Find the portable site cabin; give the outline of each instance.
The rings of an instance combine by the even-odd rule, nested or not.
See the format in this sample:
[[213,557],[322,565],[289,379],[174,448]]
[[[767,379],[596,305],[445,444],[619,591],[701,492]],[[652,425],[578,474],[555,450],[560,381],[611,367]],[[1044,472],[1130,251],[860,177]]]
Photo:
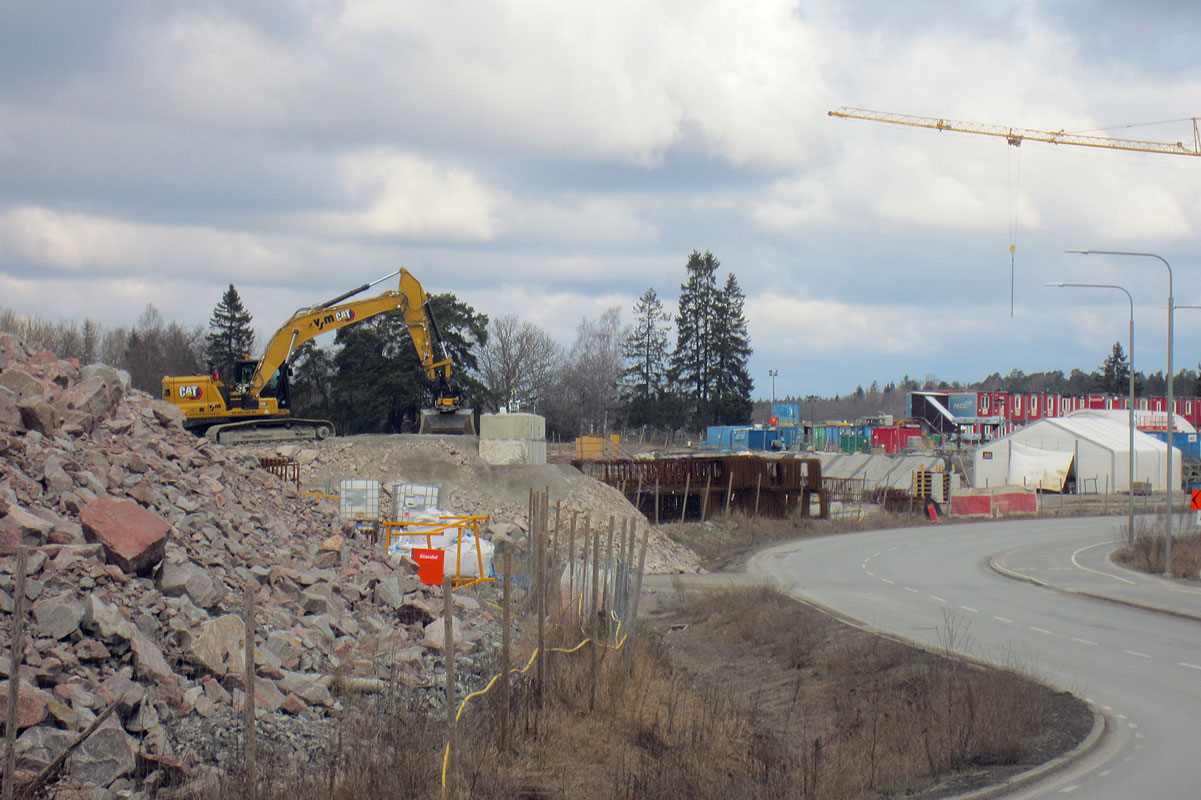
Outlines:
[[[1060,492],[1075,484],[1078,492],[1123,493],[1129,491],[1129,428],[1126,421],[1106,415],[1084,412],[1063,417],[1043,419],[979,447],[974,456],[974,483],[976,488],[1010,485]],[[1135,469],[1134,482],[1148,482],[1152,491],[1166,491],[1168,446],[1155,437],[1136,430],[1134,440]],[[1181,451],[1171,448],[1172,474],[1178,490],[1182,467]]]

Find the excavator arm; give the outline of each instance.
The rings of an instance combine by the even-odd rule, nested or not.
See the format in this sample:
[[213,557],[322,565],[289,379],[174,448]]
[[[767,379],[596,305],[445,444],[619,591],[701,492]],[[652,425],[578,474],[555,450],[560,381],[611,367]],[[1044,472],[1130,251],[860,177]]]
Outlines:
[[[300,309],[271,336],[250,382],[249,390],[256,395],[262,392],[267,383],[288,360],[297,347],[320,335],[398,308],[402,309],[405,322],[426,374],[430,380],[449,379],[451,374],[451,362],[438,352],[441,348],[431,317],[427,316],[428,297],[417,279],[403,267],[395,273],[346,293],[320,306]],[[397,290],[390,290],[370,298],[345,302],[341,301],[395,275],[400,275]]]

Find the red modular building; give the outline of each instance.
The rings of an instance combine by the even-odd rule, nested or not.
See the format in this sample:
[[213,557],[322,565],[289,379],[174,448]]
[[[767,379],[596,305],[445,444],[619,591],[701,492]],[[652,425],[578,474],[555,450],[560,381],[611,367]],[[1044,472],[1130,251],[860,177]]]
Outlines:
[[[959,391],[914,391],[907,395],[907,414],[910,419],[919,420],[932,430],[947,434],[960,434],[970,440],[985,441],[1005,435],[1030,422],[1045,418],[1061,417],[1078,410],[1127,410],[1129,396],[1040,394],[963,390]],[[1167,422],[1167,397],[1135,397],[1136,426],[1143,430],[1165,430]],[[1176,415],[1186,420],[1196,428],[1201,428],[1201,397],[1173,397]]]
[[921,437],[922,431],[920,424],[901,424],[891,426],[871,428],[871,448],[882,448],[886,454],[895,454],[901,452],[908,444],[911,439]]

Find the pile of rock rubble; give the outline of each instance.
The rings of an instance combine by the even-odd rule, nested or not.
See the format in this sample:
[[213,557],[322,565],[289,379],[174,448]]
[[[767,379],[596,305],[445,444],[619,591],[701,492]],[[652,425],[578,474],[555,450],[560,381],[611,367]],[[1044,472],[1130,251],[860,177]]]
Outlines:
[[[102,365],[81,366],[28,348],[14,336],[0,333],[0,611],[0,652],[11,653],[16,554],[19,545],[30,546],[24,594],[28,611],[22,664],[0,658],[0,698],[7,697],[7,680],[19,680],[18,780],[27,780],[48,764],[111,704],[118,708],[66,761],[58,786],[89,786],[89,796],[153,796],[161,786],[178,783],[230,750],[243,703],[242,656],[246,631],[239,611],[247,588],[255,595],[255,702],[260,726],[298,737],[322,735],[322,723],[340,709],[332,675],[369,682],[385,678],[436,698],[441,630],[441,591],[420,585],[412,564],[398,556],[386,559],[372,542],[355,538],[335,510],[260,469],[256,457],[197,439],[182,429],[178,410],[129,387],[128,375]],[[490,645],[496,626],[490,613],[470,596],[456,595],[456,637],[465,652]]]

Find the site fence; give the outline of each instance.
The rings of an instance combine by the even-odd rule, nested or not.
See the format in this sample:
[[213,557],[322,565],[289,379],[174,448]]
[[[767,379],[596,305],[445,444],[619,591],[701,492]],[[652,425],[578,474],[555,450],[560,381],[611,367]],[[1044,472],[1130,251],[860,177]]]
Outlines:
[[[595,711],[602,658],[608,653],[625,650],[628,671],[630,646],[636,633],[639,598],[650,529],[645,529],[640,543],[634,518],[619,520],[611,514],[605,524],[579,512],[566,512],[558,502],[551,513],[548,491],[531,491],[529,499],[529,523],[524,554],[507,542],[497,549],[500,563],[502,645],[498,671],[484,686],[459,700],[455,695],[455,652],[451,577],[444,578],[446,683],[446,735],[441,776],[443,798],[462,797],[462,776],[469,771],[471,754],[461,749],[462,725],[474,724],[496,736],[496,752],[505,755],[512,732],[515,682],[520,682],[527,724],[537,725],[557,658],[589,658],[590,709]],[[514,665],[512,633],[515,610],[534,622],[536,630],[531,651],[520,667]],[[524,577],[514,572],[515,556],[525,570]]]

